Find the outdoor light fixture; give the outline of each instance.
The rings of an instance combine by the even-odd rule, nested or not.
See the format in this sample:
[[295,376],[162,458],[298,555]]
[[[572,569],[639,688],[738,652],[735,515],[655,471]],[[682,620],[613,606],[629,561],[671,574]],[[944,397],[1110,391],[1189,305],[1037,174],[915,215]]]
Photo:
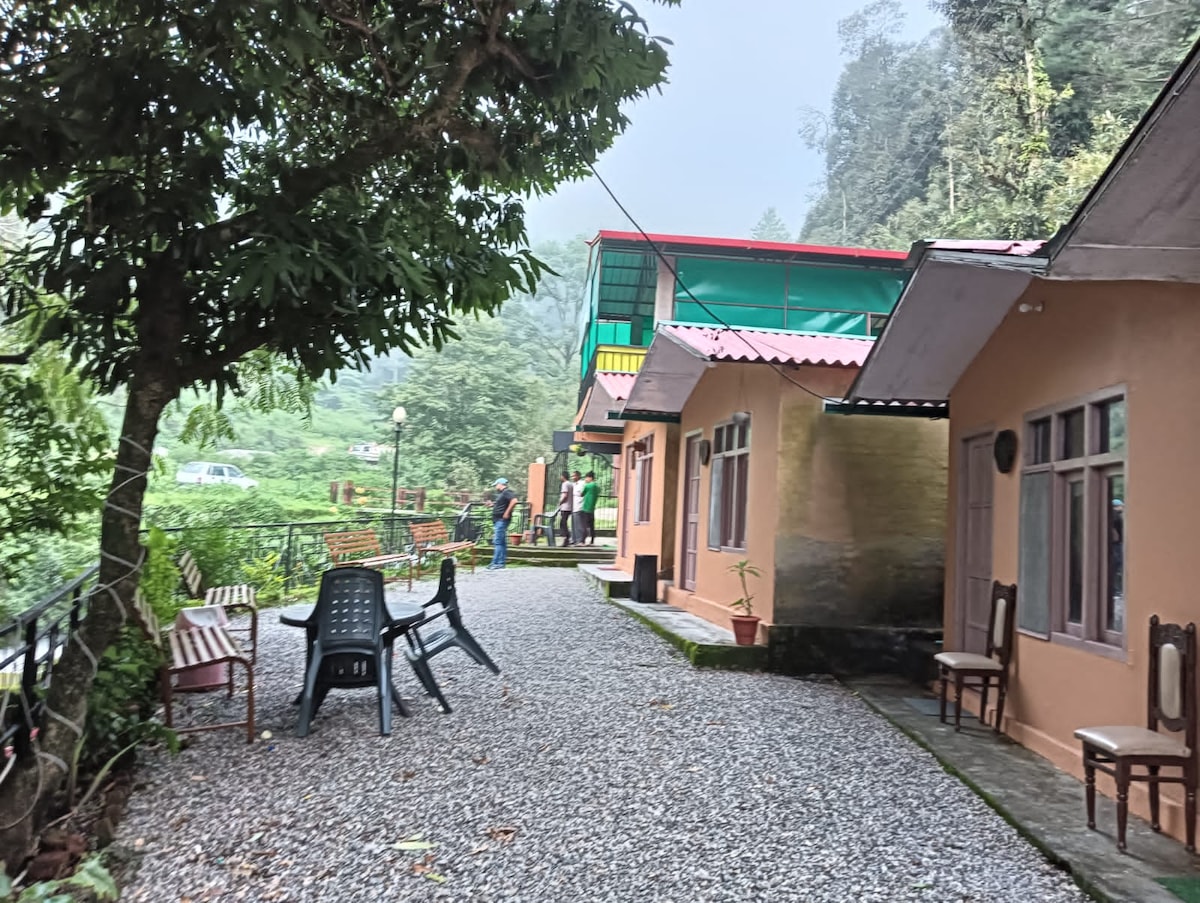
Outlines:
[[745,411],[738,411],[733,413],[731,417],[732,421],[735,425],[742,426],[748,423],[750,419],[750,414]]
[[1042,312],[1043,308],[1042,302],[1031,303],[1027,302],[1024,302],[1018,305],[1018,312],[1022,313],[1037,312]]
[[406,420],[407,412],[403,406],[396,406],[393,411],[391,416],[394,426],[393,461],[391,512],[389,528],[389,544],[392,551],[396,551],[395,543],[397,510],[399,446],[401,431]]

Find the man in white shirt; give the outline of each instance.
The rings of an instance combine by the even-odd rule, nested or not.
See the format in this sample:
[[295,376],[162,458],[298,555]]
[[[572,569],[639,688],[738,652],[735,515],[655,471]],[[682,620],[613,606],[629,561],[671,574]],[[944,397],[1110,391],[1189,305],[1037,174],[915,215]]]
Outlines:
[[558,533],[563,539],[564,546],[572,545],[573,534],[572,523],[574,488],[567,471],[563,471],[561,475],[560,498],[556,512],[558,516]]

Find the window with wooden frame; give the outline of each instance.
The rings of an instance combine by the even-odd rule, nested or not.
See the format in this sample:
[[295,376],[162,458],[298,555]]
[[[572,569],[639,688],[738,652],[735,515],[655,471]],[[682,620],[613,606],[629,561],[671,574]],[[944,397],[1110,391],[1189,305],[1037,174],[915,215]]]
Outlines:
[[708,548],[713,549],[745,550],[746,545],[746,516],[748,501],[748,482],[750,431],[750,420],[747,414],[743,421],[719,424],[715,427],[710,467],[711,475],[708,533]]
[[1125,551],[1126,407],[1123,389],[1111,389],[1026,416],[1020,507],[1019,546],[1019,581],[1022,603],[1019,607],[1019,626],[1025,631],[1099,649],[1123,649],[1125,640]]
[[649,522],[651,518],[653,469],[654,457],[654,435],[650,435],[638,440],[643,447],[640,452],[636,450],[636,443],[632,452],[635,456],[635,499],[634,522],[639,524]]

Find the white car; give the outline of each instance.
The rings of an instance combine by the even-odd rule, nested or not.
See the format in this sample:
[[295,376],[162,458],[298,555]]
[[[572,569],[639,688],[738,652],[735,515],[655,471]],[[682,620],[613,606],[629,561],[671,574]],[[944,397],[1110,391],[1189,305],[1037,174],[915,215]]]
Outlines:
[[259,482],[248,477],[236,466],[225,464],[206,462],[189,462],[178,470],[176,476],[177,484],[232,484],[244,489],[255,488]]
[[381,450],[379,445],[375,443],[359,443],[351,446],[348,450],[348,454],[366,463],[375,464],[379,463],[381,456]]

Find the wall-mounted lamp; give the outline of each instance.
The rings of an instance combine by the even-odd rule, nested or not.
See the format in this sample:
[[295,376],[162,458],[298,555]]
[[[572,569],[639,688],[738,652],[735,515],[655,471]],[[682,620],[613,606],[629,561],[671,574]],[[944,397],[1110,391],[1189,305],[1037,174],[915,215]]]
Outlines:
[[1023,302],[1017,306],[1018,312],[1022,313],[1037,312],[1042,312],[1044,307],[1043,303],[1039,301],[1035,303]]
[[750,416],[749,412],[743,411],[737,411],[732,414],[731,419],[734,424],[740,426],[747,424],[750,420]]

